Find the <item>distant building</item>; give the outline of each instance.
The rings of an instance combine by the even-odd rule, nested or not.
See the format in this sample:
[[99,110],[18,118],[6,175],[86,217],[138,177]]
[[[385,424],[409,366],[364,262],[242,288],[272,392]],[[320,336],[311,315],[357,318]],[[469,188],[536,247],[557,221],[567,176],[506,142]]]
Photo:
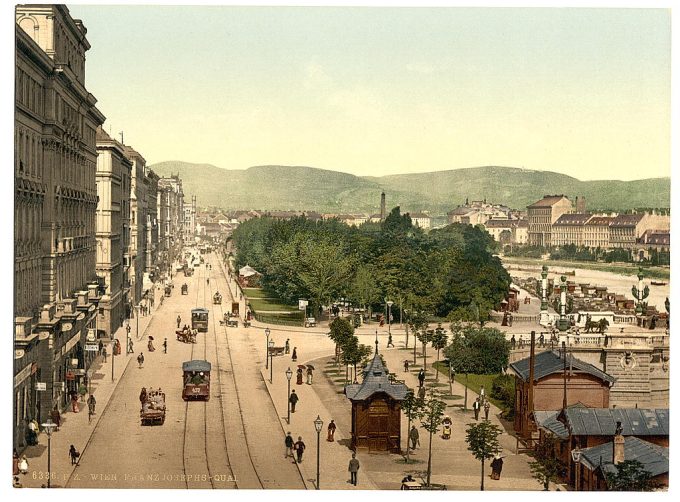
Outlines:
[[526,244],[528,239],[528,222],[525,220],[509,219],[490,219],[483,225],[487,232],[493,237],[495,241],[499,242],[504,245],[509,244]]
[[593,216],[584,224],[583,233],[583,245],[594,249],[598,248],[605,249],[610,249],[610,224],[615,218],[611,216]]
[[572,244],[578,246],[583,246],[585,239],[585,225],[591,218],[592,214],[574,213],[567,213],[560,216],[554,223],[552,227],[551,246],[563,246],[568,244]]
[[410,217],[413,225],[418,227],[422,229],[431,229],[431,217],[425,213],[417,212],[415,213],[407,213]]
[[649,230],[670,231],[670,217],[667,215],[661,215],[646,213],[637,213],[635,214],[621,214],[614,218],[610,225],[610,241],[611,247],[633,249],[635,245],[645,232]]
[[466,200],[465,204],[459,206],[455,209],[447,213],[448,224],[458,223],[472,225],[484,224],[491,219],[507,219],[511,217],[512,210],[508,207],[503,205],[487,203],[486,199],[481,201],[474,201],[470,202]]
[[552,226],[558,219],[562,215],[572,210],[572,203],[565,195],[547,195],[543,198],[527,207],[528,227],[528,245],[548,247],[552,246]]

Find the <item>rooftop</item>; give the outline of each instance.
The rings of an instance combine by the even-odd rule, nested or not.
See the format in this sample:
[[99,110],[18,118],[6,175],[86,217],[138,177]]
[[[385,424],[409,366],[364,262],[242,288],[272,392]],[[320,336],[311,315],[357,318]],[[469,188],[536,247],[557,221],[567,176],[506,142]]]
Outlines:
[[572,435],[589,435],[614,436],[617,422],[621,422],[624,436],[665,436],[669,434],[669,409],[605,408],[568,408],[562,412],[560,418],[564,419]]
[[591,218],[592,214],[580,213],[568,213],[560,216],[553,225],[578,226],[583,225]]
[[408,387],[402,383],[394,384],[390,381],[388,373],[384,367],[380,355],[376,352],[374,357],[364,370],[364,378],[361,384],[352,384],[345,387],[345,393],[348,399],[355,401],[360,401],[368,399],[373,395],[380,392],[384,392],[392,398],[399,401],[404,399],[408,392]]
[[618,227],[623,227],[636,226],[642,219],[646,215],[642,214],[621,214],[615,217],[614,217],[609,226]]
[[[564,364],[561,354],[551,351],[545,351],[535,355],[534,374],[535,382],[553,373],[562,373]],[[567,367],[577,371],[588,373],[604,381],[613,383],[615,379],[609,375],[601,371],[594,366],[578,359],[569,354],[567,355]],[[509,367],[513,370],[518,377],[525,381],[529,380],[529,356],[527,358],[511,363]]]
[[[645,470],[649,471],[653,477],[669,472],[669,449],[634,437],[625,438],[624,449],[624,460],[636,460],[642,464]],[[600,467],[604,472],[613,474],[617,472],[617,467],[613,463],[613,442],[609,442],[597,446],[581,450],[581,463],[590,470],[594,470]]]
[[528,208],[532,208],[551,207],[557,203],[565,199],[568,201],[569,200],[566,196],[562,195],[545,195],[544,198],[528,206]]

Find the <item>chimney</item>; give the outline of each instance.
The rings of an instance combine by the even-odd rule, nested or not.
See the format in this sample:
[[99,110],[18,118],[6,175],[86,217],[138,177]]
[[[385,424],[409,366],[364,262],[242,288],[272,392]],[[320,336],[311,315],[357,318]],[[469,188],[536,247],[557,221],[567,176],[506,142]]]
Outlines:
[[380,210],[381,220],[384,220],[386,217],[386,196],[384,192],[382,192],[381,195],[381,203]]
[[531,331],[530,346],[529,371],[528,401],[527,405],[528,414],[531,414],[534,410],[534,388],[535,366],[535,331]]
[[617,425],[615,435],[613,439],[613,464],[617,465],[625,461],[625,457],[624,451],[625,449],[625,440],[622,434],[623,430],[622,426],[620,421],[617,421]]

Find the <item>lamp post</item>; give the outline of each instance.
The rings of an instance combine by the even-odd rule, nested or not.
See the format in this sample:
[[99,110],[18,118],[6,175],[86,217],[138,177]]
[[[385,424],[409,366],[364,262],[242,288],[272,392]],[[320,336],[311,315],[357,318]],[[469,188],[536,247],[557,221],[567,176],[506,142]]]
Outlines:
[[320,489],[319,483],[320,475],[320,434],[323,426],[323,422],[318,415],[314,421],[314,425],[317,433],[317,461],[316,484],[316,490]]
[[116,351],[115,353],[116,345],[116,338],[113,338],[112,341],[111,356],[112,364],[112,368],[111,381],[114,382],[114,365],[115,357]]
[[270,344],[268,345],[269,351],[269,356],[271,359],[269,366],[270,368],[270,383],[273,384],[273,351],[274,343],[275,343],[273,339],[271,339],[268,343]]
[[394,302],[390,300],[386,301],[386,302],[388,309],[388,334],[391,334],[391,306],[392,306]]
[[289,425],[290,423],[290,384],[293,373],[290,367],[285,372],[287,378],[288,384],[288,390],[287,409],[287,421]]
[[571,451],[572,460],[574,461],[575,465],[575,471],[574,477],[575,487],[575,491],[579,491],[579,483],[580,465],[581,451],[579,447],[577,447]]
[[264,331],[264,332],[266,336],[266,368],[267,370],[269,366],[269,362],[268,351],[269,343],[270,329],[267,327]]
[[136,318],[136,340],[139,340],[139,318],[140,306],[138,305],[135,306]]
[[51,435],[53,431],[57,426],[51,419],[48,419],[46,423],[41,424],[45,430],[47,434],[48,440],[48,463],[47,467],[48,473],[47,484],[47,488],[51,488]]

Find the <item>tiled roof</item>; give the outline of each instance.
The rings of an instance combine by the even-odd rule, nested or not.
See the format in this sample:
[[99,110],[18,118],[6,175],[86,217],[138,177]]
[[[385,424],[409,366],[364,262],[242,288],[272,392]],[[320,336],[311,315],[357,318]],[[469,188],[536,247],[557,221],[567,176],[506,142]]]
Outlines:
[[[536,381],[549,375],[555,373],[562,373],[564,364],[562,357],[556,353],[551,351],[547,351],[536,354],[535,359],[534,371],[535,373],[534,377]],[[598,369],[592,365],[578,359],[569,354],[567,360],[567,368],[571,367],[574,370],[585,372],[607,382],[614,382],[614,378]],[[510,368],[524,381],[528,381],[529,375],[529,357],[510,364]]]
[[460,216],[469,214],[476,211],[475,210],[475,209],[468,207],[464,206],[460,206],[455,209],[447,213],[447,215],[460,215]]
[[528,228],[528,221],[524,219],[519,219],[521,220],[517,220],[517,227],[520,228]]
[[562,412],[568,428],[572,435],[595,435],[614,436],[617,422],[621,422],[624,436],[664,436],[669,434],[669,409],[663,409],[588,408],[568,408]]
[[568,213],[562,215],[558,218],[554,224],[555,226],[559,225],[572,226],[584,225],[593,215],[581,213]]
[[624,227],[635,226],[641,221],[645,214],[620,214],[614,218],[610,224],[610,226],[619,227]]
[[551,207],[558,202],[564,199],[569,199],[563,195],[553,195],[551,196],[546,196],[542,199],[528,206],[528,208]]
[[372,360],[364,370],[364,378],[362,384],[352,384],[345,387],[345,393],[348,399],[355,401],[361,401],[369,398],[376,393],[383,392],[387,394],[395,400],[403,400],[406,396],[408,392],[408,387],[403,384],[394,384],[390,381],[388,373],[384,367],[381,359],[377,351]]
[[[635,437],[626,437],[624,445],[624,460],[636,460],[642,464],[645,470],[649,471],[653,477],[669,472],[669,449],[640,439]],[[594,470],[601,466],[602,470],[608,473],[617,473],[617,467],[613,463],[613,442],[609,442],[597,446],[581,450],[581,463],[590,470]]]
[[539,428],[542,428],[548,431],[560,439],[568,439],[569,435],[569,431],[562,422],[558,421],[557,418],[559,411],[534,411],[533,413],[535,422]]
[[408,213],[411,218],[430,218],[432,217],[428,214],[416,212],[412,213]]
[[106,131],[100,126],[99,126],[96,131],[96,140],[99,141],[113,141],[112,139]]
[[670,232],[660,232],[656,230],[648,230],[641,236],[638,242],[642,244],[670,245]]
[[602,216],[594,216],[585,224],[587,225],[598,226],[609,226],[609,225],[614,219],[614,217]]

